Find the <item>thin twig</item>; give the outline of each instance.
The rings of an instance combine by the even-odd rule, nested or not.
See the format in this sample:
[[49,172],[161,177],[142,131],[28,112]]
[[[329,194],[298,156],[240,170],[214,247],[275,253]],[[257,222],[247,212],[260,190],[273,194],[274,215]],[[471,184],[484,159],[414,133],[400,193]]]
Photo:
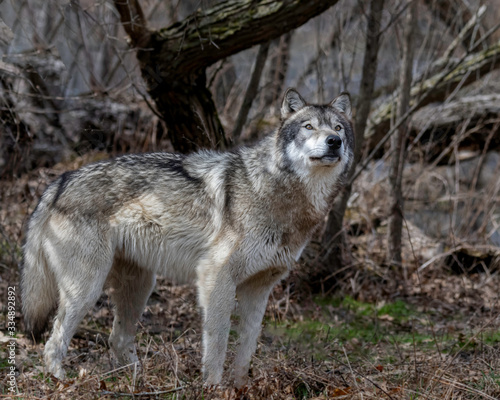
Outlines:
[[441,59],[446,60],[450,58],[452,53],[457,47],[464,39],[471,29],[475,27],[480,21],[484,15],[486,11],[487,7],[483,4],[468,22],[445,51]]
[[185,388],[185,386],[182,386],[168,390],[163,391],[145,392],[133,393],[117,392],[104,390],[97,393],[102,396],[108,395],[117,396],[127,396],[131,397],[152,396],[171,393],[172,393],[176,392]]

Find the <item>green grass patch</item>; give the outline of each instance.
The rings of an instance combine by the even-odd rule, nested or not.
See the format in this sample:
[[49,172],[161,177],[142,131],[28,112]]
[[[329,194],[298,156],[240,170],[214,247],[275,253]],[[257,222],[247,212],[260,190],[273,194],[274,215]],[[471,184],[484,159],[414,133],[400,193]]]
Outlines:
[[500,343],[500,331],[485,331],[475,335],[472,331],[448,333],[445,329],[437,332],[433,329],[435,316],[431,312],[425,313],[402,300],[377,304],[365,303],[348,296],[340,298],[316,297],[313,302],[320,308],[304,315],[304,320],[299,321],[269,322],[266,329],[270,334],[276,337],[287,348],[298,347],[306,350],[317,359],[328,359],[343,346],[349,349],[350,356],[368,358],[374,356],[383,357],[385,362],[393,362],[401,357],[401,353],[417,351],[451,353],[475,350],[484,344],[493,345]]
[[406,322],[412,317],[418,317],[419,313],[410,305],[401,300],[396,300],[395,302],[389,303],[384,302],[379,304],[374,304],[362,302],[356,300],[350,296],[346,296],[341,298],[317,297],[313,300],[317,305],[323,307],[332,307],[345,310],[353,313],[359,316],[382,316],[387,315],[399,322]]
[[495,331],[490,330],[489,331],[485,331],[480,333],[477,337],[477,341],[478,340],[488,345],[495,345],[500,343],[500,331],[494,330]]
[[328,358],[339,349],[338,345],[349,347],[350,354],[365,357],[370,357],[370,353],[378,351],[381,346],[386,348],[382,351],[387,362],[396,360],[395,352],[404,349],[411,350],[414,346],[418,346],[419,350],[442,348],[451,338],[447,336],[436,337],[426,324],[420,323],[423,318],[423,314],[402,300],[377,304],[361,302],[351,297],[347,296],[342,298],[336,298],[318,297],[314,299],[315,304],[320,307],[320,311],[299,321],[280,323],[275,322],[268,324],[267,331],[276,336],[285,344],[299,346],[313,352],[315,358],[320,359]]

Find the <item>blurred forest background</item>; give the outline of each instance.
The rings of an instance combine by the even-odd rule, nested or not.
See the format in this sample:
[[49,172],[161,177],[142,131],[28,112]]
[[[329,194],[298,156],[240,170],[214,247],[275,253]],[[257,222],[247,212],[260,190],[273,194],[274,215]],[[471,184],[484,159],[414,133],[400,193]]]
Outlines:
[[[146,310],[138,336],[143,363],[141,372],[113,368],[106,342],[112,317],[104,295],[72,342],[68,363],[72,379],[63,383],[45,375],[40,356],[42,346],[34,347],[22,333],[20,306],[18,344],[19,398],[85,398],[125,396],[155,398],[228,398],[299,399],[307,398],[420,399],[500,399],[500,0],[310,0],[212,0],[2,0],[0,6],[0,305],[6,309],[6,287],[18,284],[24,225],[48,183],[67,170],[124,153],[159,151],[189,152],[201,148],[227,149],[254,142],[279,125],[279,108],[285,88],[294,87],[310,102],[327,103],[342,91],[351,92],[357,140],[356,162],[347,187],[336,202],[326,224],[306,250],[295,272],[272,294],[253,370],[253,383],[244,394],[221,388],[208,393],[200,386],[199,322],[194,289],[160,280]],[[6,381],[0,379],[0,394],[6,394]],[[1,329],[0,342],[7,343],[6,331]]]

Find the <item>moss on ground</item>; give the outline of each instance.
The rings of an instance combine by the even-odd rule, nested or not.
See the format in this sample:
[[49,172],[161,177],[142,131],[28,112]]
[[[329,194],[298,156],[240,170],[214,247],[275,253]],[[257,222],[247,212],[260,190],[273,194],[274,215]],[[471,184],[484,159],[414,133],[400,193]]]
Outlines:
[[400,299],[390,302],[383,302],[379,304],[366,303],[348,296],[341,298],[331,298],[319,297],[314,300],[320,311],[299,321],[289,321],[283,322],[267,321],[266,332],[289,348],[301,348],[310,351],[317,360],[336,358],[340,350],[347,349],[351,360],[360,359],[391,363],[398,359],[405,358],[404,354],[417,351],[426,353],[455,354],[461,352],[472,351],[480,346],[492,346],[500,344],[500,332],[493,330],[470,330],[449,332],[445,329],[436,330],[434,321],[435,315],[419,311],[413,306]]

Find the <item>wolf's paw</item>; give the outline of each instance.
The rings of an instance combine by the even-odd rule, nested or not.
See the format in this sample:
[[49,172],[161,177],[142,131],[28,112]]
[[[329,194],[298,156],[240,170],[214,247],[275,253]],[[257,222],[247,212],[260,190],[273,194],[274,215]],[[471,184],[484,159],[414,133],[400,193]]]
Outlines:
[[238,389],[241,389],[247,386],[249,379],[248,373],[249,369],[248,366],[240,367],[242,366],[235,366],[234,371],[234,387]]
[[129,343],[126,345],[121,344],[113,335],[109,340],[111,350],[114,356],[118,361],[121,366],[127,365],[138,362],[138,357],[136,351],[135,345],[133,343]]
[[124,366],[124,367],[129,369],[129,370],[134,372],[139,373],[143,371],[143,367],[141,362],[137,361],[136,362],[132,362],[122,366]]
[[47,367],[48,372],[53,375],[53,376],[59,380],[65,380],[66,376],[65,370],[63,369],[61,365],[53,365]]
[[217,388],[215,387],[221,388],[222,373],[222,369],[214,372],[214,369],[207,369],[205,366],[202,371],[204,383],[203,386],[205,388]]
[[248,377],[246,376],[242,376],[244,377],[236,377],[234,381],[234,387],[241,390],[242,389],[248,388]]

